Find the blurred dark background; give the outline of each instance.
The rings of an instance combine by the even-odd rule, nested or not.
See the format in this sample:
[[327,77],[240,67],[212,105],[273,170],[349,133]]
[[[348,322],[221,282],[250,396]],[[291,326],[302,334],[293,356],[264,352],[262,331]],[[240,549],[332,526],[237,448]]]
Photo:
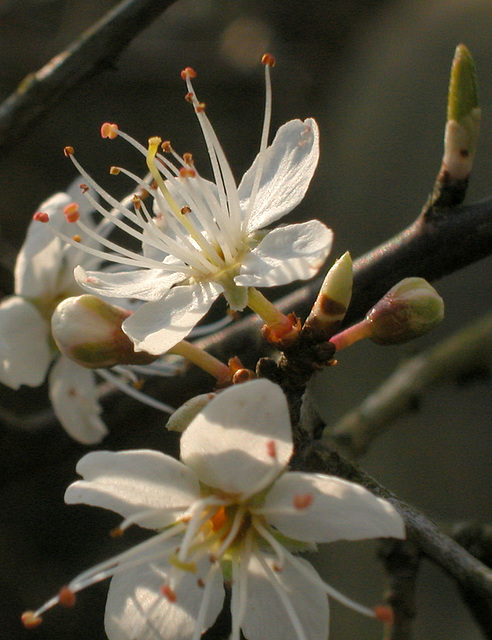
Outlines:
[[[356,257],[412,222],[426,198],[440,164],[449,69],[456,44],[463,41],[473,53],[478,73],[484,124],[467,201],[483,198],[492,192],[492,106],[491,6],[489,0],[358,0],[338,1],[179,0],[129,46],[112,67],[76,88],[11,149],[0,156],[0,293],[12,292],[11,268],[32,213],[46,196],[63,189],[77,176],[61,151],[68,143],[76,148],[79,160],[103,183],[122,196],[129,184],[108,176],[108,167],[116,163],[142,174],[142,160],[126,143],[101,140],[97,131],[102,121],[113,121],[142,142],[154,134],[170,140],[179,151],[191,150],[205,172],[206,153],[178,72],[189,64],[199,73],[195,85],[238,177],[250,165],[258,148],[263,112],[263,74],[258,59],[265,50],[275,54],[273,131],[287,119],[314,116],[321,126],[322,160],[307,198],[288,221],[317,216],[335,229],[334,259],[348,249]],[[106,534],[119,518],[87,507],[65,507],[63,490],[75,477],[75,463],[87,449],[70,441],[55,423],[44,433],[19,432],[5,425],[0,433],[0,465],[2,512],[0,531],[0,640],[103,639],[104,584],[81,594],[74,611],[58,610],[47,614],[43,626],[32,632],[23,631],[17,619],[25,608],[35,608],[80,570],[117,552],[141,534],[134,532],[115,542]],[[431,390],[418,413],[402,418],[374,446],[361,464],[381,482],[447,527],[460,520],[491,521],[490,465],[492,413],[489,381],[482,379],[465,387]],[[432,334],[408,346],[385,348],[360,343],[339,357],[339,365],[319,376],[314,384],[324,415],[333,422],[379,384],[401,359],[432,344],[490,309],[492,259],[487,259],[436,284],[448,309],[445,321]],[[37,70],[115,4],[107,0],[3,0],[0,4],[0,99],[6,98],[27,74]],[[478,639],[481,635],[448,579],[428,563],[423,563],[419,582],[415,639]],[[385,577],[375,558],[375,543],[327,545],[317,559],[323,576],[337,588],[370,605],[380,601]],[[150,446],[175,449],[175,442],[162,430],[163,417],[122,400],[112,407],[112,414],[124,413],[124,425],[113,431],[104,446],[116,449]],[[330,636],[337,640],[381,638],[380,626],[334,604]],[[0,405],[21,415],[46,408],[45,388],[14,393],[1,387]]]

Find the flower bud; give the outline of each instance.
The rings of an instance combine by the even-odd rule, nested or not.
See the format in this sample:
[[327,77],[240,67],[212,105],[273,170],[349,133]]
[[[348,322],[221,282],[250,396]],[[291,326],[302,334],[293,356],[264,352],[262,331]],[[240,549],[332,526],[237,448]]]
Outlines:
[[448,97],[447,116],[447,121],[445,133],[445,148],[443,160],[443,166],[452,180],[462,180],[468,178],[471,170],[477,143],[481,114],[478,105],[477,79],[474,63],[470,53],[465,45],[459,44],[456,50],[452,65]]
[[347,310],[351,298],[353,277],[351,254],[347,251],[341,258],[336,261],[327,274],[320,289],[318,296],[306,321],[303,330],[314,331],[327,339],[333,335],[343,319]]
[[178,408],[170,417],[166,425],[168,430],[175,431],[183,433],[190,423],[211,400],[216,397],[216,393],[205,393],[191,398]]
[[393,344],[402,343],[422,335],[427,332],[442,320],[444,316],[444,302],[434,288],[424,278],[412,277],[404,279],[392,288],[387,293],[366,315],[365,321],[368,331],[367,337],[379,344]]
[[58,347],[63,354],[82,366],[90,368],[105,368],[114,366],[118,364],[148,364],[156,360],[158,356],[153,356],[145,352],[135,352],[133,343],[123,332],[121,326],[124,320],[131,315],[130,311],[110,304],[93,295],[82,295],[63,300],[56,308],[51,321],[52,335]]

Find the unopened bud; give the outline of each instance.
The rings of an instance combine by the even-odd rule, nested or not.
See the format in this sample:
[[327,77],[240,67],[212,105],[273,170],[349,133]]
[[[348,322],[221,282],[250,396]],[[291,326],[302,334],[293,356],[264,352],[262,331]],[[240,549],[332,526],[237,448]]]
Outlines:
[[176,410],[170,417],[166,425],[167,429],[181,433],[183,433],[190,423],[211,400],[216,397],[216,393],[209,393],[196,396],[187,401]]
[[347,251],[341,258],[337,260],[326,275],[317,298],[302,330],[314,331],[328,339],[334,334],[344,317],[351,299],[353,278],[351,254]]
[[392,288],[368,313],[365,320],[369,330],[368,338],[379,344],[395,344],[405,342],[425,334],[442,320],[444,316],[444,302],[435,289],[424,278],[412,277],[404,279]]
[[448,96],[447,119],[445,134],[445,148],[443,160],[443,167],[448,173],[452,180],[462,180],[469,176],[472,166],[478,139],[481,112],[478,106],[478,96],[476,72],[472,56],[465,45],[459,44],[456,50],[452,65]]
[[157,357],[144,352],[135,352],[133,343],[123,332],[121,326],[123,322],[132,313],[127,310],[110,304],[95,296],[86,294],[78,297],[70,297],[61,302],[56,308],[51,320],[52,334],[57,346],[63,354],[82,366],[90,368],[105,368],[114,366],[118,364],[148,364],[154,361]]

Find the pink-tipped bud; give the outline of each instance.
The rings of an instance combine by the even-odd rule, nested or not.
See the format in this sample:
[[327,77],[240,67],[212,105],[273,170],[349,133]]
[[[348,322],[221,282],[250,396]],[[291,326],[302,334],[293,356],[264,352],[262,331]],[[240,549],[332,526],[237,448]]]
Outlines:
[[52,332],[54,340],[62,353],[82,366],[90,368],[102,368],[109,367],[119,364],[148,364],[154,361],[157,357],[144,352],[135,352],[133,343],[122,330],[122,323],[132,313],[108,303],[92,295],[84,295],[77,297],[70,297],[61,302],[55,310],[52,317]]
[[404,279],[387,292],[387,294],[365,315],[369,333],[368,337],[373,341],[379,344],[396,344],[405,342],[425,334],[442,320],[444,316],[444,302],[434,288],[423,278],[414,277]]

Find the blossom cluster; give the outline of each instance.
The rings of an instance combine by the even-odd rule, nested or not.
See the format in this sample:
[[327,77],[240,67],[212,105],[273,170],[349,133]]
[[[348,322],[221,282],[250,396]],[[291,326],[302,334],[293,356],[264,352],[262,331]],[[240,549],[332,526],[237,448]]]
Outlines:
[[[155,531],[146,541],[80,574],[36,611],[27,611],[22,618],[26,627],[38,626],[44,613],[57,604],[73,606],[77,591],[111,577],[104,623],[109,640],[197,640],[215,622],[230,589],[232,622],[231,639],[316,640],[328,637],[329,595],[365,615],[390,621],[390,611],[357,604],[326,583],[299,553],[316,550],[318,542],[405,536],[404,521],[392,505],[359,485],[331,476],[288,469],[295,452],[289,402],[280,386],[244,368],[237,357],[224,364],[192,342],[198,325],[221,295],[234,313],[249,308],[264,321],[263,336],[274,346],[291,354],[307,345],[325,344],[325,358],[312,368],[331,364],[333,354],[365,336],[380,343],[403,342],[428,330],[443,316],[442,300],[424,280],[411,277],[390,290],[359,324],[337,333],[351,299],[352,263],[347,252],[328,272],[312,310],[304,324],[294,314],[284,315],[259,289],[311,278],[323,265],[331,249],[333,232],[319,220],[271,227],[303,200],[319,160],[319,130],[315,119],[293,120],[280,127],[270,145],[271,92],[270,69],[275,60],[268,53],[265,57],[266,105],[259,154],[238,184],[192,82],[196,72],[187,67],[181,74],[208,151],[213,180],[203,177],[190,153],[178,154],[169,142],[153,136],[145,147],[110,122],[101,126],[102,137],[128,141],[145,159],[148,174],[142,178],[118,166],[110,171],[130,178],[134,193],[120,201],[104,190],[81,165],[72,146],[64,150],[83,178],[78,194],[59,193],[42,204],[30,226],[15,267],[15,294],[0,303],[0,382],[11,387],[40,385],[48,373],[50,398],[58,418],[69,434],[86,445],[100,442],[108,431],[101,417],[99,378],[168,413],[170,407],[137,391],[131,384],[139,373],[171,375],[177,370],[167,356],[182,357],[216,377],[216,391],[190,400],[172,416],[167,427],[180,432],[180,461],[158,450],[94,451],[81,458],[76,470],[83,477],[69,486],[64,499],[68,504],[83,503],[112,510],[124,518],[115,533],[121,535],[131,524]],[[114,240],[114,230],[126,234],[133,244]]]

